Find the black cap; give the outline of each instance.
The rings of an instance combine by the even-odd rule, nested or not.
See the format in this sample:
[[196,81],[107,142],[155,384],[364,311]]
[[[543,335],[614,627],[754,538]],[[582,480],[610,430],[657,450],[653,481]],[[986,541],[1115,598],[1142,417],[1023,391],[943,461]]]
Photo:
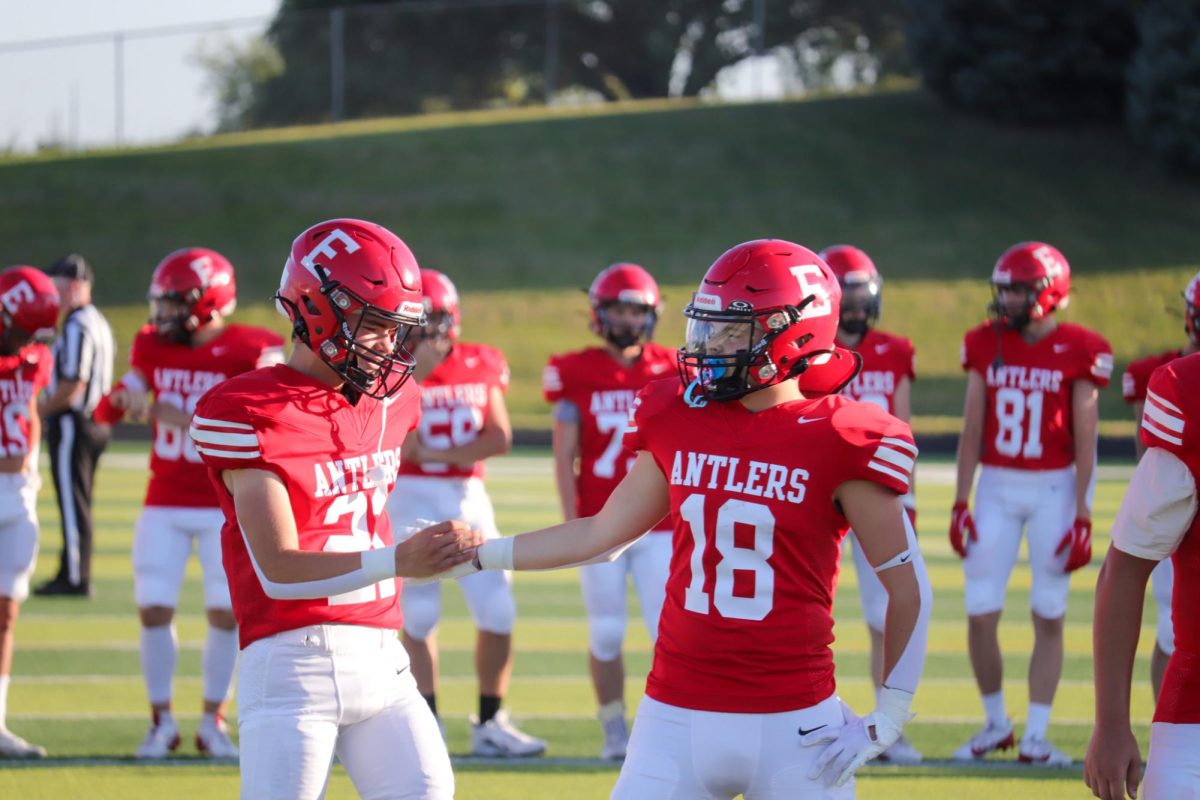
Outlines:
[[72,253],[59,259],[47,270],[47,274],[52,277],[61,277],[75,280],[86,281],[90,283],[94,281],[94,275],[91,267],[81,254]]

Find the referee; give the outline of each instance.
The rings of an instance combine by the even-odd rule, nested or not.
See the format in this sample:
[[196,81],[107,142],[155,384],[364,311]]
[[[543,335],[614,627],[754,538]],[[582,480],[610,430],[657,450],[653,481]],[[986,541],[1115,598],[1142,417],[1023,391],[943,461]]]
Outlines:
[[92,415],[98,401],[111,390],[114,349],[112,332],[105,318],[92,303],[93,271],[81,255],[71,254],[60,259],[48,271],[59,291],[65,311],[62,332],[53,346],[54,375],[40,412],[46,425],[52,471],[61,516],[64,541],[60,568],[56,577],[34,589],[36,595],[91,595],[91,564],[93,547],[92,506],[93,481],[98,461],[108,442],[111,428],[93,422]]

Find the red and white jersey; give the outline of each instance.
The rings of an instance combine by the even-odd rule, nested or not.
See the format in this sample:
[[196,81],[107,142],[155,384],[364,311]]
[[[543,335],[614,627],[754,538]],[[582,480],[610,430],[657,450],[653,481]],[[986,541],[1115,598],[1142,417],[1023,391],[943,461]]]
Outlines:
[[[418,430],[421,444],[429,449],[442,450],[469,444],[477,438],[489,413],[493,387],[506,393],[509,385],[509,368],[503,354],[497,349],[484,345],[457,342],[442,362],[436,366],[420,384],[422,413]],[[421,463],[402,462],[400,472],[405,475],[444,477],[484,477],[484,461],[479,461],[469,466],[431,462]]]
[[687,406],[678,379],[650,383],[638,397],[625,439],[630,451],[648,451],[669,483],[673,544],[666,594],[646,695],[682,708],[729,713],[774,713],[813,706],[835,692],[832,609],[840,560],[840,545],[849,525],[832,500],[835,490],[848,480],[870,480],[902,495],[908,491],[917,451],[908,426],[875,406],[835,395],[799,400],[753,414],[738,402],[711,402],[701,409]]
[[857,400],[874,403],[890,413],[895,413],[894,397],[903,379],[915,380],[915,352],[912,342],[906,338],[870,328],[853,350],[861,356],[862,364],[859,374],[842,390],[842,394]]
[[1122,376],[1122,391],[1125,402],[1131,405],[1145,401],[1148,385],[1152,374],[1160,367],[1184,355],[1181,350],[1177,349],[1144,357],[1130,363]]
[[[53,358],[48,347],[41,344],[30,344],[14,355],[0,356],[0,409],[4,423],[0,427],[0,456],[13,457],[27,456],[38,447],[38,441],[31,441],[31,415],[36,406],[36,397],[49,383],[53,368]],[[36,472],[37,466],[34,462],[29,467]]]
[[1037,342],[1029,345],[1017,330],[987,322],[967,332],[962,346],[962,368],[981,374],[987,387],[981,463],[1001,467],[1028,470],[1055,470],[1074,464],[1072,385],[1081,379],[1103,388],[1109,383],[1113,367],[1112,348],[1101,335],[1077,325],[1063,322]]
[[[1200,515],[1196,515],[1172,555],[1175,577],[1171,616],[1174,621],[1175,649],[1169,660],[1154,717],[1155,722],[1200,724]],[[1193,354],[1170,362],[1153,373],[1147,391],[1140,434],[1142,443],[1148,448],[1160,448],[1172,454],[1188,468],[1195,486],[1200,486],[1200,354]]]
[[[604,347],[595,347],[551,357],[543,373],[543,391],[545,399],[552,404],[562,400],[572,403],[579,411],[579,467],[576,479],[576,514],[581,517],[592,516],[599,512],[612,492],[625,476],[636,455],[624,445],[623,437],[630,410],[639,391],[649,383],[674,374],[677,360],[676,350],[651,342],[644,345],[641,356],[628,367],[617,360]],[[665,531],[670,529],[670,519],[665,519],[654,529]]]
[[243,537],[232,498],[220,478],[223,470],[258,469],[273,471],[286,485],[302,551],[353,552],[389,546],[394,540],[384,503],[396,480],[402,442],[417,423],[420,412],[418,387],[410,382],[386,403],[363,397],[353,406],[340,392],[287,366],[279,365],[238,375],[214,387],[197,405],[190,432],[207,467],[226,519],[222,532],[222,554],[242,646],[275,633],[316,624],[339,623],[399,630],[402,622],[396,579],[389,579],[356,591],[326,598],[276,601],[265,594]]
[[[153,324],[140,329],[131,347],[130,365],[143,375],[157,402],[173,405],[191,414],[203,393],[229,377],[282,361],[284,345],[283,337],[266,329],[236,324],[228,325],[216,338],[197,348],[167,340],[156,333]],[[150,459],[150,476],[145,499],[146,506],[189,507],[216,507],[218,502],[197,449],[185,429],[155,420],[153,424],[153,446]]]

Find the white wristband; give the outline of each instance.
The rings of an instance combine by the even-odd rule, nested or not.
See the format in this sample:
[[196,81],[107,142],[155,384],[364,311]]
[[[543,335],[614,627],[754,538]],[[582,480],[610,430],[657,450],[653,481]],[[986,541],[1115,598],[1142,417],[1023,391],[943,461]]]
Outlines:
[[476,557],[481,570],[513,570],[513,560],[514,538],[507,537],[487,540],[477,548]]
[[362,551],[361,558],[361,567],[366,576],[374,583],[397,577],[395,560],[396,546],[392,546]]

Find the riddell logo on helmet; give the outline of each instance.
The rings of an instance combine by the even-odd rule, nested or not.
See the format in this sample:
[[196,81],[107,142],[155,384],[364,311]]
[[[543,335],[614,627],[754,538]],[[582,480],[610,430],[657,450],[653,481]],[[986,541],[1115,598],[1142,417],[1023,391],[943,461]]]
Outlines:
[[723,310],[720,298],[714,295],[697,292],[694,296],[692,305],[696,308],[706,310],[720,311]]
[[397,309],[397,313],[408,316],[419,317],[424,313],[425,307],[423,302],[403,301]]

